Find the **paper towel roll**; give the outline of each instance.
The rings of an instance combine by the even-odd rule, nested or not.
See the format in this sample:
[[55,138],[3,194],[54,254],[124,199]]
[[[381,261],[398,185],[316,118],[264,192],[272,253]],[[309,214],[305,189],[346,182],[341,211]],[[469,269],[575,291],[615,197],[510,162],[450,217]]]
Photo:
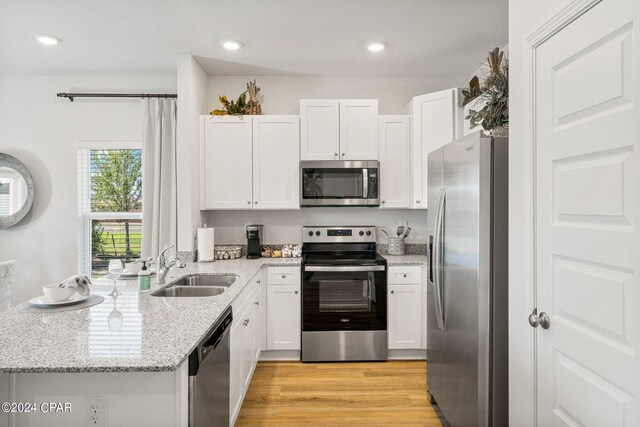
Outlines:
[[214,261],[214,228],[197,228],[197,257],[198,261]]

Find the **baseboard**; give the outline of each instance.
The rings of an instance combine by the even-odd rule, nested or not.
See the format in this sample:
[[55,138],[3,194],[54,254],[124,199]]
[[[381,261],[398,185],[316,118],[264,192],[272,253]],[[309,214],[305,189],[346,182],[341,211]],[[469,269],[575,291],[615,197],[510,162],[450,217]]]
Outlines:
[[260,361],[300,361],[301,357],[299,350],[263,350],[260,355]]
[[387,360],[426,360],[426,350],[422,349],[389,349]]

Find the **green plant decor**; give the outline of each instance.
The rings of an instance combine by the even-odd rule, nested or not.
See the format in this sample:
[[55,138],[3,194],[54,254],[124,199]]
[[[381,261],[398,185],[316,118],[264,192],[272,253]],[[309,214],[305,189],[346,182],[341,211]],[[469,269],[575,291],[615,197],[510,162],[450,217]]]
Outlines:
[[464,106],[472,102],[476,105],[483,105],[482,109],[470,109],[468,115],[464,118],[470,121],[470,127],[474,128],[480,125],[487,131],[489,131],[507,125],[509,121],[508,101],[509,99],[509,61],[505,56],[503,51],[496,47],[493,51],[490,51],[487,60],[488,70],[481,85],[477,76],[474,76],[469,83],[469,88],[462,91],[463,97],[461,105]]
[[231,115],[244,115],[247,107],[246,97],[247,90],[239,95],[237,101],[229,101],[225,95],[219,96],[219,101],[223,107],[222,109],[215,109],[209,113],[214,116]]

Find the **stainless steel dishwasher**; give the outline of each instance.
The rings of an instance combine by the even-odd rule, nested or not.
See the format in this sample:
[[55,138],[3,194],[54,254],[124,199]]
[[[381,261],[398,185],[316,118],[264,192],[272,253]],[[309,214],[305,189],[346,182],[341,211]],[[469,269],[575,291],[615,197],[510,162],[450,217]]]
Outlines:
[[189,357],[189,427],[195,427],[228,426],[230,419],[230,402],[229,397],[230,375],[230,340],[229,335],[232,322],[232,310],[230,306],[221,316],[211,330]]

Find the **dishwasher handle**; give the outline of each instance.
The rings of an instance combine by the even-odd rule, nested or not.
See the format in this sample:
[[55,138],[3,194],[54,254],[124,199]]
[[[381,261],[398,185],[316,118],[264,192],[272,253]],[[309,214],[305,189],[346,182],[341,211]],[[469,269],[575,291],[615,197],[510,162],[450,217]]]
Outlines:
[[233,319],[231,306],[220,316],[220,318],[197,347],[192,352],[189,357],[189,376],[193,376],[197,375],[200,366],[210,352],[215,349],[229,332]]

